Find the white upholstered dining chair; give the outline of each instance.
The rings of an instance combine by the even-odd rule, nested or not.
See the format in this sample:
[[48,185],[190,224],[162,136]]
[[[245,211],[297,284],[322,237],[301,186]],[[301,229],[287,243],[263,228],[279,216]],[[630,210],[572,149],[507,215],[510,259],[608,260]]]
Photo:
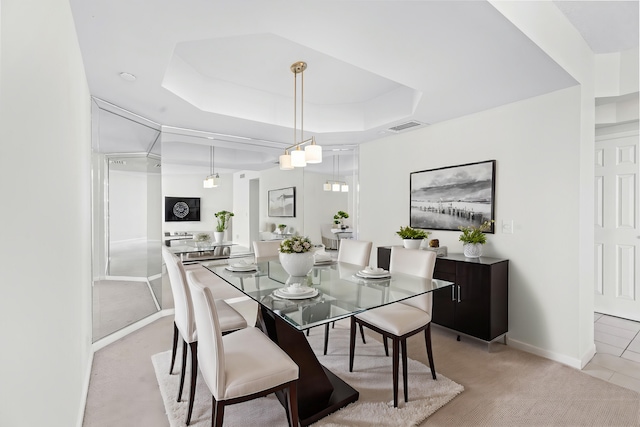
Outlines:
[[[367,327],[379,333],[383,336],[386,354],[388,355],[388,339],[392,339],[393,373],[393,389],[394,407],[398,407],[398,376],[399,352],[401,346],[402,352],[402,360],[404,399],[408,403],[406,339],[424,330],[427,351],[432,377],[436,380],[436,373],[433,360],[431,341],[431,318],[433,297],[431,292],[363,312],[351,317],[349,365],[349,371],[353,371],[355,347],[356,325]],[[393,247],[391,251],[390,266],[390,273],[401,273],[417,276],[428,280],[432,279],[436,256],[435,252],[416,249],[408,249]]]
[[212,414],[212,426],[222,426],[223,422],[225,406],[250,400],[279,391],[285,392],[287,405],[285,409],[290,427],[298,427],[297,386],[299,368],[284,351],[260,330],[254,327],[249,327],[225,336],[222,335],[217,309],[210,290],[198,282],[192,272],[187,272],[187,278],[193,299],[196,324],[199,332],[198,358],[201,374],[213,397]]
[[[372,246],[372,242],[358,240],[346,239],[341,241],[338,252],[337,261],[354,265],[355,266],[366,267],[369,263]],[[323,354],[326,355],[328,349],[329,327],[329,323],[325,323],[325,333]],[[362,337],[364,342],[364,333],[361,328]],[[309,333],[309,328],[307,331],[307,336]],[[335,325],[334,321],[331,325]]]
[[[182,352],[182,366],[180,382],[177,399],[180,403],[184,384],[188,346],[191,353],[191,374],[189,403],[187,416],[185,423],[189,425],[193,407],[198,363],[197,358],[197,347],[198,339],[190,291],[187,285],[184,267],[178,257],[163,247],[162,253],[165,263],[174,300],[175,311],[174,316],[174,327],[172,353],[170,369],[170,375],[173,371],[177,350],[178,336],[182,338],[183,343]],[[226,333],[247,327],[246,319],[223,300],[216,300],[222,330]]]
[[279,256],[279,249],[281,241],[253,241],[253,246],[256,262],[262,262],[260,260],[275,257]]

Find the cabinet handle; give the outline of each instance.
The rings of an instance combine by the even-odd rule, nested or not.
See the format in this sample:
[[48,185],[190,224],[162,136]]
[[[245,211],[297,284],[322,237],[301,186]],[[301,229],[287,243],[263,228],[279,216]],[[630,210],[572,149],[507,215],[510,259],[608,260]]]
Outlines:
[[451,297],[452,301],[455,301],[456,300],[455,295],[455,285],[452,285],[451,288],[451,295],[452,293]]
[[460,285],[457,285],[458,291],[458,295],[457,302],[460,303],[461,301],[460,295],[461,293]]

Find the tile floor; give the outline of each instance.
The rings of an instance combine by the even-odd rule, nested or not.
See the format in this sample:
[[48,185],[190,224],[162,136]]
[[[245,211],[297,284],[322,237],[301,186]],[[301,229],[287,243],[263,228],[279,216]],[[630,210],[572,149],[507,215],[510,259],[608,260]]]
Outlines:
[[640,392],[640,322],[623,319],[594,312],[594,333],[596,348],[596,354],[588,364],[583,368],[583,372],[620,386]]

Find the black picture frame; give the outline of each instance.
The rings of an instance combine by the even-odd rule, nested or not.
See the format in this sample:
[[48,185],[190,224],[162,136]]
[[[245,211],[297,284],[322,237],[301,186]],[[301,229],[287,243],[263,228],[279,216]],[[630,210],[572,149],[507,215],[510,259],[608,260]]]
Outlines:
[[296,187],[287,187],[285,188],[277,189],[268,191],[268,217],[296,217]]
[[[477,226],[488,220],[495,219],[495,183],[496,163],[495,159],[481,162],[464,164],[414,172],[410,173],[410,226],[414,228],[440,230],[458,230],[460,226]],[[494,233],[494,223],[486,233]]]
[[197,221],[200,221],[200,198],[196,197],[177,197],[165,196],[165,202],[164,206],[165,216],[165,222]]

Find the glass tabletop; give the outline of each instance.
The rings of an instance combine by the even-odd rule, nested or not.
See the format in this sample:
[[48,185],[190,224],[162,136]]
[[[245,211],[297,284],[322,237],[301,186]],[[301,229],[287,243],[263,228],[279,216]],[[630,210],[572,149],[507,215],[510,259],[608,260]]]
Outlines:
[[[297,329],[302,330],[347,317],[360,312],[453,285],[452,282],[435,279],[427,279],[399,273],[394,273],[385,278],[367,278],[359,277],[358,272],[362,270],[361,266],[336,262],[315,266],[306,277],[294,277],[287,274],[276,258],[257,263],[253,271],[231,271],[232,266],[203,261],[199,263],[282,318]],[[291,294],[287,288],[295,283],[310,288],[309,294]]]

